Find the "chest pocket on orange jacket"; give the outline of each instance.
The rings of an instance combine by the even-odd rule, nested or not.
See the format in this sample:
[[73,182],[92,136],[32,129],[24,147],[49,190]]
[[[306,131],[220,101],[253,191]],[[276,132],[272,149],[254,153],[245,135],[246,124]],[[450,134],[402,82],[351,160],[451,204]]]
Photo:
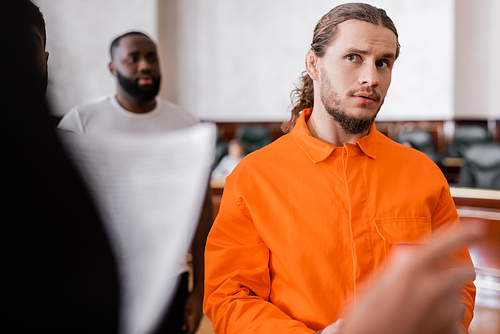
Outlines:
[[424,217],[417,217],[415,218],[396,218],[380,219],[375,221],[377,231],[381,237],[385,240],[386,244],[385,243],[386,255],[388,256],[395,246],[402,245],[400,246],[409,245],[419,245],[431,243],[432,232],[431,219]]

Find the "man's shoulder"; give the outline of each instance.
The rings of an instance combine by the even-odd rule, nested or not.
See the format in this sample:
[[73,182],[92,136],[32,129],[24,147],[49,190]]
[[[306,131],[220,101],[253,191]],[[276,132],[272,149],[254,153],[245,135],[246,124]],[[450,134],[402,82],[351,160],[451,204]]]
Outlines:
[[378,149],[378,153],[383,155],[384,153],[388,153],[392,155],[396,154],[406,156],[406,155],[411,158],[418,158],[421,152],[399,143],[395,140],[391,139],[382,133],[377,130],[375,134],[376,138],[376,144]]
[[287,158],[294,159],[290,153],[290,152],[297,148],[291,134],[285,134],[269,144],[261,148],[246,155],[238,165],[242,165],[243,168],[248,168],[252,170],[268,170],[270,164],[274,167],[288,163]]
[[73,107],[71,110],[75,110],[80,113],[81,112],[90,112],[94,110],[105,108],[108,108],[112,106],[112,99],[114,98],[112,94],[108,94],[108,95],[103,96],[89,100],[86,101]]
[[163,108],[175,110],[183,111],[182,107],[178,105],[159,96],[158,96],[155,98],[158,104]]
[[267,183],[268,182],[274,183],[282,175],[284,170],[294,162],[293,156],[289,154],[295,144],[290,134],[285,134],[269,144],[261,148],[246,155],[236,166],[226,180],[231,186],[232,191],[236,191],[237,193],[254,192],[256,187]]
[[177,120],[181,123],[186,123],[184,124],[178,124],[185,126],[194,124],[199,123],[199,119],[184,109],[180,106],[170,101],[164,99],[160,97],[155,97],[158,104],[158,111],[164,114],[168,117],[171,122]]
[[398,169],[405,168],[413,169],[415,168],[421,171],[420,175],[425,175],[428,173],[436,173],[440,175],[442,174],[437,164],[433,161],[424,153],[416,149],[406,146],[395,141],[378,132],[378,137],[377,144],[378,142],[377,155],[383,162],[390,161],[393,167]]
[[97,115],[102,115],[104,111],[109,110],[113,107],[112,103],[113,95],[107,95],[98,98],[92,99],[71,108],[63,117],[58,125],[59,129],[76,133],[85,133],[89,120],[94,118]]

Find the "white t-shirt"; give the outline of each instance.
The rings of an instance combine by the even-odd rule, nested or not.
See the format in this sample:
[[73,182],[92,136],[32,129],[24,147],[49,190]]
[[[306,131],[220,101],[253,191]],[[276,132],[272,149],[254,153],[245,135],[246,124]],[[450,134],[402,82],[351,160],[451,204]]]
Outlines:
[[152,111],[140,114],[131,112],[123,108],[118,102],[115,95],[111,94],[84,103],[73,108],[63,117],[58,126],[59,129],[80,134],[96,134],[113,132],[117,131],[122,132],[160,132],[173,130],[189,126],[199,122],[196,118],[176,105],[170,102],[157,97],[155,107]]
[[[199,120],[173,103],[157,97],[155,107],[152,111],[140,114],[131,112],[123,108],[118,102],[115,94],[111,94],[84,103],[74,107],[64,116],[58,125],[58,129],[73,132],[77,134],[98,134],[114,132],[148,132],[148,133],[169,131],[190,126],[199,122]],[[183,261],[180,273],[186,272],[189,269],[187,261]]]

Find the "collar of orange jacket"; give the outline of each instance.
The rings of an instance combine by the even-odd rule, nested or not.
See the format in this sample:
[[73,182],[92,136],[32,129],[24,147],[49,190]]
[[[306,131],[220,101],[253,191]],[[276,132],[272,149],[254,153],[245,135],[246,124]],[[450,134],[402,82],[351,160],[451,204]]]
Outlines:
[[[307,108],[302,111],[296,124],[291,132],[298,144],[309,158],[311,159],[313,163],[317,163],[321,162],[331,155],[336,149],[342,149],[342,147],[335,147],[320,140],[312,136],[307,126],[307,121],[313,112],[313,108]],[[355,141],[355,145],[359,147],[361,152],[371,158],[376,159],[377,153],[377,142],[379,139],[379,135],[384,136],[376,130],[375,124],[373,124],[368,134],[365,136]],[[352,144],[344,144],[344,147],[350,145],[354,145]]]

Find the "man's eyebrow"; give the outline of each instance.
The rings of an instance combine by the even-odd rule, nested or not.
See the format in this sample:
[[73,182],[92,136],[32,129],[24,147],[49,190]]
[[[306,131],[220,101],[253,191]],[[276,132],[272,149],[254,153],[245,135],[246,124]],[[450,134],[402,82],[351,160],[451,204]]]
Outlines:
[[[354,48],[348,48],[350,49],[346,49],[344,53],[348,54],[352,53],[357,54],[364,55],[368,54],[368,51]],[[395,54],[391,52],[387,53],[385,53],[380,56],[380,58],[387,59],[395,59]]]
[[395,54],[393,53],[386,53],[384,54],[383,54],[381,58],[390,59],[395,59]]
[[[127,56],[132,56],[139,55],[141,52],[141,50],[132,50],[127,53]],[[146,53],[147,56],[156,55],[157,55],[157,52],[155,51],[150,51]]]
[[350,53],[361,54],[365,55],[363,54],[368,54],[368,51],[352,48],[349,48],[344,51],[344,53]]

